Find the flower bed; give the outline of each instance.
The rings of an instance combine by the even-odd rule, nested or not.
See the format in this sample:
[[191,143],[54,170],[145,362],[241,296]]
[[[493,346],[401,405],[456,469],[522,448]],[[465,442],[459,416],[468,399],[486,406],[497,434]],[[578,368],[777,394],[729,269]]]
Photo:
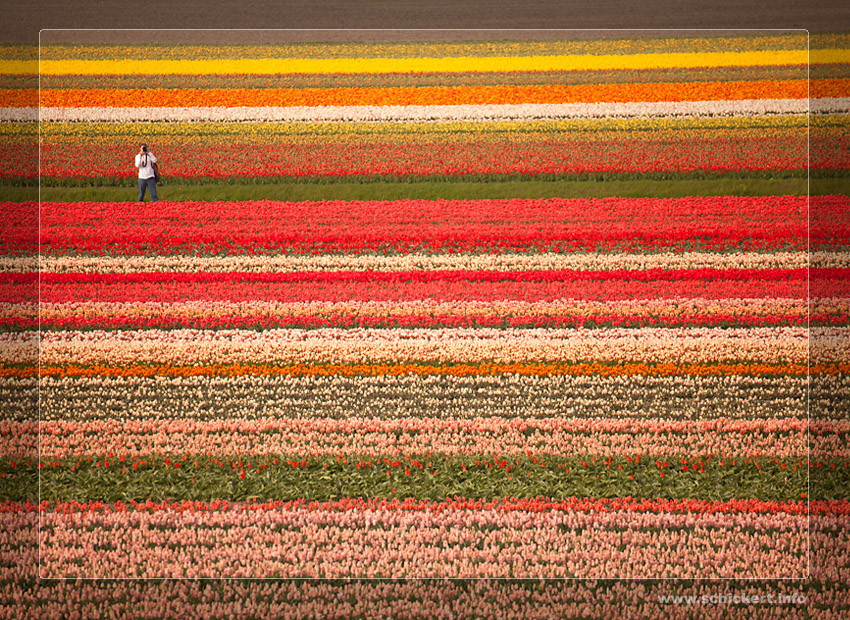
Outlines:
[[[754,37],[570,42],[144,48],[139,63],[117,47],[48,49],[42,58],[42,126],[30,126],[37,86],[13,64],[3,65],[13,86],[1,94],[3,179],[36,179],[31,160],[15,156],[23,142],[41,136],[41,182],[60,189],[129,182],[132,143],[149,140],[168,174],[159,203],[101,202],[84,197],[33,204],[7,204],[0,262],[0,388],[11,404],[1,419],[4,535],[0,553],[12,552],[37,522],[41,577],[333,578],[388,577],[611,578],[803,578],[811,569],[810,551],[831,551],[836,565],[820,567],[825,579],[846,589],[846,486],[850,483],[848,327],[850,202],[844,194],[728,196],[496,199],[242,200],[168,201],[169,184],[362,182],[406,184],[565,179],[698,180],[846,175],[847,77],[837,67],[843,56],[841,39],[811,57],[820,76],[810,84],[803,37],[767,35]],[[543,617],[613,612],[635,596],[659,593],[649,581],[627,589],[593,580],[551,594]],[[111,598],[95,586],[72,590],[61,581],[39,589],[47,617],[94,599],[107,601],[98,614],[141,614],[146,594],[133,583]],[[278,594],[322,616],[382,598],[369,582],[344,606],[328,583],[301,597],[278,581],[247,604],[252,615],[273,615]],[[213,591],[197,581],[167,581],[149,597],[176,617],[208,605],[222,611],[239,595],[229,584]],[[489,593],[512,618],[524,592]],[[400,597],[434,612],[427,584]]]

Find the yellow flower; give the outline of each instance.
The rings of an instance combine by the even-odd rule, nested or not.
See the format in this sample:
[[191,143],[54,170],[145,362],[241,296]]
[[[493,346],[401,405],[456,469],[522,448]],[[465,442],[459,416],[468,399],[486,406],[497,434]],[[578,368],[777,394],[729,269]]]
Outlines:
[[[120,75],[185,74],[189,75],[232,74],[266,74],[383,73],[495,71],[532,71],[686,68],[740,66],[806,65],[809,60],[807,50],[768,50],[764,51],[732,52],[577,55],[413,58],[312,58],[176,60],[86,60],[80,59],[42,60],[40,68],[43,75],[90,75],[107,74]],[[22,74],[38,72],[38,64],[27,60],[8,60],[0,62],[0,74]],[[822,63],[844,62],[848,56],[848,50],[819,50],[811,62]]]

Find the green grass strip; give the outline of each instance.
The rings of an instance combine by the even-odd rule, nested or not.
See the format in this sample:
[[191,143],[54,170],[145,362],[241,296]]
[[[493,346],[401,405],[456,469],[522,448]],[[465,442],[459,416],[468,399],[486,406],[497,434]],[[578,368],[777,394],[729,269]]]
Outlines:
[[[450,199],[456,200],[565,197],[570,198],[601,197],[678,197],[723,195],[746,196],[769,195],[807,195],[807,182],[805,178],[768,179],[764,178],[717,178],[713,179],[599,181],[505,181],[483,182],[464,181],[444,182],[437,181],[401,182],[341,182],[325,184],[295,183],[212,183],[204,185],[191,185],[168,179],[158,187],[159,198],[172,201],[221,201],[273,200],[290,201],[339,200]],[[135,201],[137,190],[131,180],[122,180],[124,187],[41,187],[41,200],[51,202],[71,202],[80,201],[113,202]],[[812,181],[812,194],[847,193],[848,180],[835,178]],[[20,202],[38,199],[38,187],[6,187],[2,190],[5,201]]]
[[[544,182],[594,182],[598,183],[632,181],[747,180],[764,180],[768,181],[807,178],[806,169],[797,168],[785,170],[767,170],[715,173],[701,171],[683,172],[616,173],[594,172],[571,174],[550,174],[544,173],[531,175],[490,173],[457,175],[436,174],[403,176],[382,175],[306,176],[235,176],[220,178],[204,176],[192,177],[170,177],[166,174],[158,185],[194,186],[211,184],[222,185],[259,185],[298,184],[324,186],[341,184],[383,185],[390,184],[413,185],[422,183],[429,184],[445,184],[470,183],[474,184]],[[135,186],[136,177],[111,177],[40,177],[41,189],[49,188]],[[809,174],[813,178],[850,177],[850,170],[814,170]],[[1,185],[39,185],[39,178],[23,179],[6,179]]]
[[[347,457],[345,464],[330,456],[310,457],[300,455],[185,456],[171,456],[167,464],[165,454],[143,458],[144,464],[135,469],[133,459],[105,458],[101,456],[72,458],[40,469],[41,501],[98,500],[113,501],[146,500],[209,500],[220,498],[238,501],[252,498],[286,500],[301,498],[328,500],[349,497],[411,497],[436,500],[455,495],[474,498],[511,497],[612,497],[695,498],[721,501],[743,496],[775,501],[799,500],[808,490],[808,474],[805,462],[790,458],[735,459],[699,458],[671,455],[661,458],[644,456],[639,463],[621,456],[607,458],[602,455],[577,457],[473,455],[455,456],[416,454],[392,457],[395,464],[388,464],[379,456]],[[7,474],[0,499],[36,500],[38,485],[32,468],[11,468],[7,461],[0,469]],[[818,470],[818,498],[844,497],[843,491],[850,483],[850,469],[842,467]],[[290,465],[290,459],[298,459],[297,466]],[[668,464],[660,468],[655,460]]]

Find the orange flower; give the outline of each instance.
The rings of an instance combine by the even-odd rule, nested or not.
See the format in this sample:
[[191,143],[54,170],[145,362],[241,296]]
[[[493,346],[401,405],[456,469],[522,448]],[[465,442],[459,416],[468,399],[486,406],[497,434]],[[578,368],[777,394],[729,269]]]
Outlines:
[[[46,89],[41,92],[41,106],[48,107],[213,107],[372,106],[530,104],[619,102],[698,101],[768,99],[805,99],[809,94],[806,80],[765,80],[758,81],[596,84],[570,85],[494,86],[298,89],[109,89]],[[38,103],[38,92],[33,90],[7,90],[0,92],[0,105],[7,107],[31,107]],[[837,96],[850,90],[850,79],[816,81],[815,87],[821,97]]]

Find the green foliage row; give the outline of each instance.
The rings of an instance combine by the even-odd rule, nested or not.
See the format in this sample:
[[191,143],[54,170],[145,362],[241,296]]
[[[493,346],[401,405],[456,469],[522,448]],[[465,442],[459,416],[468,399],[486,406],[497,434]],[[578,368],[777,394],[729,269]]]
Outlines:
[[[561,180],[557,181],[529,180],[508,180],[481,182],[458,180],[452,182],[432,181],[405,182],[391,181],[374,181],[370,182],[344,181],[328,184],[281,182],[262,184],[234,180],[201,184],[186,184],[183,180],[167,179],[158,186],[159,198],[170,201],[261,200],[307,201],[332,200],[471,199],[621,197],[680,197],[722,195],[745,196],[772,195],[807,195],[807,182],[805,178],[770,179],[766,178],[723,178],[665,180],[647,179],[596,181]],[[121,185],[92,185],[87,187],[41,186],[40,195],[42,201],[61,202],[88,201],[118,202],[135,201],[137,190],[131,180],[123,180]],[[850,185],[845,178],[813,180],[810,185],[811,195],[847,193]],[[4,200],[12,202],[35,201],[39,199],[39,189],[35,187],[8,187],[0,187]]]
[[[347,457],[347,463],[330,456],[232,456],[187,455],[170,457],[167,465],[165,455],[142,458],[143,464],[128,458],[96,456],[47,463],[41,470],[5,464],[0,469],[7,475],[0,499],[37,501],[39,487],[42,501],[97,500],[107,501],[154,500],[246,500],[250,498],[281,500],[304,498],[327,500],[349,497],[411,497],[436,500],[455,495],[476,498],[511,497],[647,497],[652,498],[725,500],[744,497],[775,501],[797,501],[809,493],[806,462],[791,458],[727,459],[671,455],[660,458],[645,456],[638,462],[625,456],[603,456],[565,457],[542,454],[527,456],[468,455],[462,457],[424,454],[393,457],[395,464],[388,464],[379,456]],[[818,469],[818,498],[841,497],[850,481],[850,469],[842,467]],[[683,471],[682,458],[686,458],[688,471]],[[297,459],[297,467],[290,464],[290,459]]]
[[[513,182],[594,182],[598,183],[632,181],[737,180],[807,179],[806,171],[801,169],[782,170],[727,172],[720,174],[702,171],[682,172],[616,173],[601,172],[568,174],[474,174],[458,176],[444,175],[395,176],[389,175],[300,176],[234,176],[221,178],[211,177],[164,177],[161,184],[175,184],[180,186],[203,185],[253,185],[303,184],[314,185],[359,184],[454,184],[460,182],[483,184]],[[41,177],[41,188],[133,186],[136,178],[102,177]],[[842,176],[842,171],[811,171],[814,178]],[[13,185],[38,185],[38,179],[18,179]]]

